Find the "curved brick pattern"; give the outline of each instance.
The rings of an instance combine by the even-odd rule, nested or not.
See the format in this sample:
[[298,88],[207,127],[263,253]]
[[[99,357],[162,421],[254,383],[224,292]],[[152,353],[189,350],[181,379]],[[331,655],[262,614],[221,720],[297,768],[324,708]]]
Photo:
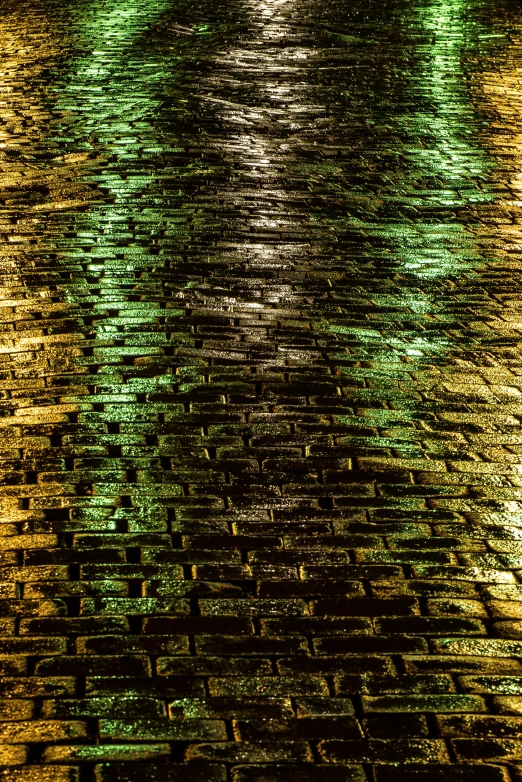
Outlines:
[[442,782],[515,782],[522,780],[522,414],[521,307],[522,16],[514,0],[39,0],[5,0],[0,11],[1,191],[0,480],[0,779],[4,782]]

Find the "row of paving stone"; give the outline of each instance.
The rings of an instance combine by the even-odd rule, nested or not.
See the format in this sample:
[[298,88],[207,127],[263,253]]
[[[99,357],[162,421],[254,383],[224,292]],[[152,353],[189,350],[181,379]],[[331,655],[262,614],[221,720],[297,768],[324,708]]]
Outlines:
[[0,781],[9,782],[286,782],[516,782],[522,781],[522,391],[521,328],[522,10],[508,0],[213,0],[5,0],[0,11],[0,205],[2,312],[0,327]]

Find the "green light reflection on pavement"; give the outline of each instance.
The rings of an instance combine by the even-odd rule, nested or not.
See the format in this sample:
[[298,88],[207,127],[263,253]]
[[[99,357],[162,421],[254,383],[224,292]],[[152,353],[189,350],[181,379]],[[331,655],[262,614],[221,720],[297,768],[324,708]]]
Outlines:
[[[97,277],[99,287],[93,307],[100,315],[93,325],[96,340],[101,345],[111,345],[110,337],[124,339],[126,345],[120,350],[112,344],[112,361],[100,368],[106,374],[118,373],[117,354],[126,355],[130,343],[140,341],[125,333],[128,327],[141,332],[141,340],[150,346],[162,343],[161,335],[148,332],[146,326],[155,323],[154,315],[159,314],[159,305],[152,301],[129,301],[142,268],[150,263],[149,248],[168,224],[168,216],[164,211],[164,199],[149,194],[158,178],[157,160],[165,145],[158,138],[156,116],[162,104],[161,88],[168,69],[170,81],[175,73],[176,57],[167,57],[150,46],[140,46],[140,39],[160,21],[162,13],[172,5],[168,0],[143,0],[138,3],[109,0],[93,7],[82,5],[80,13],[74,17],[71,34],[79,43],[80,50],[90,49],[70,62],[67,76],[59,89],[55,109],[65,112],[63,127],[67,134],[76,133],[76,144],[91,150],[92,161],[87,161],[81,170],[80,180],[94,182],[108,194],[112,203],[93,204],[87,213],[75,215],[76,234],[92,242],[89,271]],[[148,280],[148,298],[154,299],[161,291],[161,281]],[[66,301],[77,301],[77,288],[73,285],[65,294]],[[106,308],[118,310],[118,318],[106,316]]]
[[[80,412],[78,422],[96,426],[99,405],[103,407],[103,416],[118,425],[119,433],[98,438],[101,446],[117,442],[123,458],[146,457],[141,446],[133,453],[132,436],[140,427],[157,425],[158,415],[169,409],[168,403],[136,404],[137,396],[172,387],[177,363],[165,358],[165,348],[184,340],[173,324],[171,333],[161,326],[163,281],[153,269],[166,263],[154,253],[158,236],[168,236],[180,204],[169,206],[173,188],[166,199],[160,179],[166,174],[176,177],[182,172],[167,168],[160,154],[176,145],[170,123],[166,140],[159,118],[167,84],[169,101],[176,100],[177,57],[154,39],[163,12],[172,6],[170,0],[141,0],[128,2],[109,0],[90,7],[83,3],[72,21],[71,36],[78,48],[56,88],[54,109],[63,116],[53,129],[68,138],[72,152],[86,151],[89,157],[76,168],[77,182],[91,188],[94,183],[104,196],[98,201],[90,203],[88,211],[70,214],[75,233],[84,247],[77,249],[78,242],[62,243],[62,258],[78,258],[86,270],[61,288],[66,304],[87,306],[90,319],[88,342],[91,351],[76,359],[77,370],[94,369],[87,398],[93,409]],[[120,509],[122,493],[132,494],[133,513],[146,524],[151,507],[162,503],[181,492],[177,484],[148,487],[125,483],[125,488],[108,474],[92,485],[92,496],[81,499],[85,505],[112,509],[100,522],[106,525],[128,511]],[[168,309],[169,320],[177,315],[178,309]],[[185,233],[185,221],[177,229],[178,235]]]
[[[92,147],[97,148],[106,155],[115,155],[120,162],[130,155],[132,160],[142,148],[157,141],[153,120],[154,112],[162,103],[156,92],[163,75],[164,58],[155,57],[148,47],[138,47],[139,39],[170,5],[167,0],[143,0],[138,4],[106,2],[102,7],[96,6],[94,11],[81,14],[73,25],[72,36],[89,45],[90,52],[73,60],[70,65],[68,81],[61,87],[55,109],[66,112],[66,128],[71,131],[71,114],[76,115],[79,134]],[[117,174],[114,166],[108,166],[108,171],[97,178],[99,182],[106,184],[117,202],[125,202],[128,196],[144,189],[152,179],[152,174],[123,178]],[[114,210],[114,221],[125,220],[125,211]]]
[[[397,331],[395,322],[390,322],[390,329],[380,333],[370,329],[357,329],[332,326],[322,329],[339,334],[339,346],[346,344],[345,351],[333,354],[335,359],[364,364],[368,369],[341,365],[338,371],[351,394],[354,380],[362,378],[370,389],[375,387],[376,377],[371,373],[382,371],[381,390],[392,389],[387,403],[393,409],[383,417],[396,416],[393,408],[409,406],[413,412],[403,411],[406,418],[417,419],[426,399],[421,376],[447,361],[454,342],[446,333],[446,303],[439,298],[448,278],[473,279],[489,256],[480,243],[483,225],[470,226],[469,220],[460,222],[459,213],[496,202],[495,194],[488,192],[488,183],[495,161],[471,133],[477,126],[477,108],[469,87],[465,62],[489,29],[481,29],[467,0],[434,0],[417,11],[413,25],[417,33],[427,33],[413,46],[407,94],[410,106],[392,121],[393,129],[406,137],[404,161],[389,189],[385,184],[378,196],[395,211],[405,208],[408,216],[401,222],[355,219],[349,222],[386,247],[380,261],[397,274],[397,283],[389,294],[369,294],[373,305],[396,308],[407,321],[409,312],[414,326]],[[433,381],[433,399],[443,394],[442,379]],[[362,407],[371,406],[372,392],[366,401],[360,393]]]
[[[471,32],[476,36],[477,32],[469,3],[462,0],[439,0],[429,4],[419,13],[422,26],[432,40],[419,46],[417,54],[421,59],[418,75],[413,76],[411,90],[422,97],[422,107],[404,114],[399,122],[411,138],[420,140],[416,145],[406,143],[409,173],[419,179],[413,187],[404,182],[405,200],[408,206],[417,208],[421,214],[433,207],[449,215],[440,214],[447,224],[416,220],[414,230],[404,225],[400,243],[407,246],[396,254],[400,270],[421,279],[429,280],[470,271],[480,262],[474,238],[458,220],[455,210],[492,202],[494,198],[482,184],[494,163],[473,137],[471,129],[477,125],[476,110],[471,100],[463,64]],[[394,226],[379,232],[379,236],[393,238]],[[423,183],[423,179],[437,182],[431,188]],[[384,197],[384,201],[397,203],[401,199]]]

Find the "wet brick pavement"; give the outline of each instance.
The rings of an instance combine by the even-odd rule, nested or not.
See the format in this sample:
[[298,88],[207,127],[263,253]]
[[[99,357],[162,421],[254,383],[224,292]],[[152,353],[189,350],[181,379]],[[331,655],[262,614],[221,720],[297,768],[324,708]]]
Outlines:
[[4,0],[0,10],[1,296],[0,782],[505,782],[522,781],[522,6],[511,0],[83,0]]

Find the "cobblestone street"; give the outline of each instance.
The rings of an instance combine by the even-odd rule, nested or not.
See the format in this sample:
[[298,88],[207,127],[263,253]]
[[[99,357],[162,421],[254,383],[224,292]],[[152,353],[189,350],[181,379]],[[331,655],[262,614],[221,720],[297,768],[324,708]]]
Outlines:
[[522,3],[514,0],[4,0],[0,9],[0,271],[1,275],[0,396],[0,782],[522,782]]

